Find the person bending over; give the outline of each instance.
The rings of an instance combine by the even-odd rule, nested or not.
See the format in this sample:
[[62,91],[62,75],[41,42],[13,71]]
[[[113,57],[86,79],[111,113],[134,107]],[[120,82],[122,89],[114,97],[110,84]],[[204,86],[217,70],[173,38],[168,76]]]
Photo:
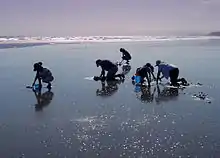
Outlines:
[[129,52],[123,48],[120,48],[120,52],[122,53],[122,62],[121,60],[120,64],[125,60],[128,65],[130,60],[131,60],[131,56]]
[[[102,81],[106,80],[108,81],[112,81],[117,80],[114,78],[119,77],[121,79],[125,77],[123,76],[125,75],[121,74],[116,75],[116,74],[118,70],[118,69],[117,65],[113,64],[111,61],[107,60],[102,60],[98,59],[97,61],[96,59],[96,64],[98,68],[100,65],[101,69],[101,73],[100,77]],[[107,71],[107,75],[105,77],[105,71]]]
[[54,78],[50,70],[46,68],[45,69],[42,65],[42,62],[37,62],[39,63],[36,63],[33,65],[34,69],[33,71],[36,71],[36,75],[34,81],[32,85],[32,87],[34,86],[37,80],[38,80],[39,84],[39,87],[41,90],[42,86],[42,82],[45,83],[49,84],[47,86],[47,87],[49,90],[53,87],[51,87],[51,83],[54,79]]
[[[156,63],[155,67],[156,65],[158,68],[157,79],[157,83],[158,85],[158,81],[165,77],[168,80],[170,77],[171,86],[179,86],[179,83],[177,82],[181,81],[183,85],[187,85],[188,84],[186,80],[184,78],[178,79],[179,75],[179,70],[177,66],[160,61],[162,60],[157,60]],[[160,77],[160,75],[162,72],[162,77]]]
[[148,63],[143,67],[145,67],[149,68],[148,73],[150,81],[152,81],[152,76],[155,81],[156,79],[156,78],[153,73],[154,73],[154,67],[149,63]]
[[144,80],[146,77],[148,84],[149,88],[150,87],[151,79],[151,74],[155,80],[156,79],[153,73],[153,71],[150,63],[148,63],[142,67],[138,68],[136,71],[136,76],[140,76],[141,77],[140,79],[140,83],[142,84],[146,81]]

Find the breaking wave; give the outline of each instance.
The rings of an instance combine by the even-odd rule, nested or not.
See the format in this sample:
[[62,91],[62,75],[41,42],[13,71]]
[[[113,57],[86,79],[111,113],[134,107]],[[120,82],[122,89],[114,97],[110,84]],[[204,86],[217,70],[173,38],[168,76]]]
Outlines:
[[94,42],[139,42],[150,41],[148,42],[155,41],[169,41],[188,40],[203,40],[216,39],[220,39],[220,37],[208,36],[84,36],[64,37],[23,37],[17,36],[19,37],[7,36],[0,36],[0,43],[28,43],[32,42],[37,43],[49,43],[53,44],[58,43],[75,43]]

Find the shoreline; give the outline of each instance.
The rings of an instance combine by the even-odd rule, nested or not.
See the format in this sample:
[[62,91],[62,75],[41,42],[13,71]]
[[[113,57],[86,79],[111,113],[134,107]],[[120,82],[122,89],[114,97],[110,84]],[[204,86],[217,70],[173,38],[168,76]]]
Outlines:
[[203,40],[220,39],[220,37],[218,36],[166,36],[157,36],[153,37],[149,36],[132,36],[134,37],[128,36],[123,36],[125,37],[119,36],[103,36],[98,37],[94,36],[95,37],[82,37],[66,38],[62,37],[56,38],[46,38],[48,39],[43,38],[37,39],[34,37],[29,38],[29,39],[9,38],[0,38],[0,44],[29,44],[33,43],[46,44],[53,44],[78,43],[102,43],[123,42],[149,42],[168,41],[177,41],[196,40]]
[[122,43],[141,42],[165,42],[184,41],[188,41],[207,40],[220,40],[220,37],[213,37],[207,36],[204,36],[200,37],[179,37],[171,38],[173,37],[167,38],[168,37],[149,38],[139,38],[135,37],[131,38],[130,37],[124,38],[119,38],[114,37],[108,38],[105,39],[104,37],[100,39],[84,38],[86,37],[75,39],[49,39],[47,40],[35,39],[23,40],[25,39],[20,40],[18,39],[6,40],[0,41],[0,49],[15,48],[31,47],[36,46],[49,45],[68,44],[81,44],[104,43]]

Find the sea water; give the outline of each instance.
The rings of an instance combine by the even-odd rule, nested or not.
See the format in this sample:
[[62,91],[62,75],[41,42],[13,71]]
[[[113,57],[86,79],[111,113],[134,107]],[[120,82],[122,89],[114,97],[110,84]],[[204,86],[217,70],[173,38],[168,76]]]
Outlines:
[[[220,40],[192,40],[189,41],[130,42],[126,43],[92,43],[61,45],[48,45],[36,47],[0,49],[0,108],[0,157],[29,157],[33,158],[46,157],[115,157],[161,157],[165,158],[176,157],[217,157],[220,153],[220,137],[219,100],[220,75],[218,71],[220,64]],[[135,73],[135,69],[149,62],[153,64],[159,59],[177,65],[180,70],[180,76],[195,84],[199,81],[203,85],[199,87],[191,87],[181,90],[154,86],[135,92],[135,87],[131,82],[131,78]],[[96,67],[95,59],[108,59],[116,62],[121,60],[119,50],[122,46],[132,54],[131,69],[123,83],[102,83],[84,79],[85,77],[96,76],[100,75],[101,69]],[[49,93],[45,88],[40,94],[24,87],[31,85],[34,79],[33,64],[41,60],[44,66],[51,70],[55,79],[52,84],[53,88]],[[205,92],[212,100],[210,104],[202,100],[195,100],[192,96],[200,92]]]

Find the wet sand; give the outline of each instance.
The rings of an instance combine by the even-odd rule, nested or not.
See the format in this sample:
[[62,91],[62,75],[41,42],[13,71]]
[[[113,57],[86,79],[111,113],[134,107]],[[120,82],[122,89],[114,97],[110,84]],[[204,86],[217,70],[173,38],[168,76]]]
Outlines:
[[[164,158],[177,157],[197,157],[201,158],[216,157],[220,154],[220,144],[219,97],[218,93],[220,74],[214,70],[220,66],[219,61],[220,41],[185,41],[183,42],[164,42],[148,43],[144,42],[130,43],[104,43],[64,45],[48,45],[36,47],[5,49],[0,49],[0,94],[1,98],[0,123],[0,157],[29,157],[34,158],[45,157],[66,158],[79,157],[160,157]],[[157,86],[152,86],[150,90],[144,89],[137,93],[130,79],[137,67],[149,62],[153,64],[158,59],[163,59],[179,66],[180,70],[180,75],[185,77],[192,83],[201,82],[203,86],[192,87],[181,90],[170,90],[161,86],[159,95]],[[104,59],[120,60],[120,54],[117,50],[121,47],[126,47],[132,54],[131,70],[127,75],[124,83],[109,84],[103,85],[99,82],[91,81],[83,78],[99,75],[101,69],[96,67],[95,60],[99,58]],[[36,61],[43,61],[44,65],[51,69],[55,78],[52,91],[43,90],[41,94],[34,94],[31,90],[24,87],[32,83],[34,75],[32,64]],[[207,93],[213,102],[208,103],[203,100],[195,100],[192,96],[201,92]]]

